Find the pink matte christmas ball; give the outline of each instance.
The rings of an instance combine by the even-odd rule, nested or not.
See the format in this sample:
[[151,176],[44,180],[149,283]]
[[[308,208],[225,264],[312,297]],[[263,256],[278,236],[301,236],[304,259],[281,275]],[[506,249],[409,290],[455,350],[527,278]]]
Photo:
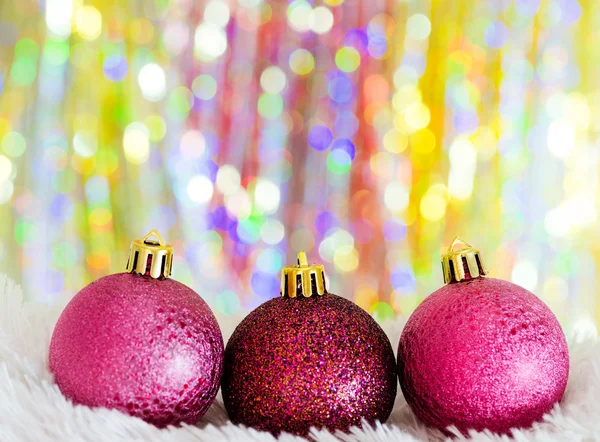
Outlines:
[[62,392],[76,403],[96,407],[114,408],[161,427],[182,422],[193,424],[200,419],[212,403],[217,393],[223,369],[223,339],[215,317],[208,306],[197,293],[179,282],[169,279],[162,280],[126,273],[122,273],[101,278],[82,289],[70,302],[60,316],[52,337],[49,357],[50,367]]
[[284,432],[306,435],[311,426],[346,430],[353,425],[360,425],[362,418],[372,423],[377,420],[384,422],[389,416],[393,406],[397,388],[395,359],[390,342],[381,328],[366,312],[352,302],[333,294],[320,296],[288,298],[282,297],[266,302],[249,314],[237,328],[226,346],[222,393],[226,409],[232,422],[278,434]]
[[452,424],[465,433],[470,429],[507,433],[511,428],[529,427],[533,422],[538,421],[562,398],[567,382],[569,367],[569,354],[564,334],[557,319],[541,300],[525,289],[507,281],[480,277],[445,285],[425,299],[408,320],[401,336],[398,355],[398,368],[401,387],[407,402],[420,420],[433,427],[443,430]]

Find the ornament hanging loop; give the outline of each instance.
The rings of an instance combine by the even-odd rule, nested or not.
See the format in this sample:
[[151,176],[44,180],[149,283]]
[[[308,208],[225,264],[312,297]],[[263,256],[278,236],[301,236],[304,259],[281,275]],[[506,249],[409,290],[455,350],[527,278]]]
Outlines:
[[455,247],[460,245],[463,246],[462,249],[466,248],[475,250],[473,246],[469,243],[457,235],[449,246],[447,252],[448,253],[453,253],[455,248]]
[[[140,239],[132,241],[130,248],[130,252],[126,270],[129,273],[136,273],[134,274],[149,276],[155,279],[165,279],[171,276],[173,255],[174,251],[172,246],[166,243],[160,234],[157,230],[153,230]],[[153,236],[156,240],[151,239]]]
[[[160,234],[156,229],[154,229],[143,237],[141,240],[144,244],[151,245],[156,245],[165,246],[166,243]],[[148,238],[152,238],[150,237],[154,237],[158,240],[157,241],[151,240]]]
[[[480,255],[480,251],[464,240],[457,236],[448,248],[446,253],[442,255],[442,267],[445,284],[471,279],[488,274]],[[456,249],[458,246],[463,247]]]
[[305,252],[302,251],[298,253],[298,260],[297,258],[298,267],[307,267],[308,265],[307,257]]
[[314,295],[322,296],[327,293],[325,279],[324,266],[320,264],[313,264],[309,265],[307,259],[305,252],[298,252],[297,266],[286,266],[282,269],[281,278],[280,293],[282,297],[288,297],[293,298],[301,294],[305,297],[310,297]]

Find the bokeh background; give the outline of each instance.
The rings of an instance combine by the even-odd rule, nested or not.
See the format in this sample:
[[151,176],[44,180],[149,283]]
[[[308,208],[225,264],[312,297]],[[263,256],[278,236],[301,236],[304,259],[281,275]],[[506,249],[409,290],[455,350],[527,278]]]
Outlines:
[[97,277],[124,270],[130,241],[156,228],[177,248],[173,277],[195,288],[220,315],[238,315],[279,294],[279,270],[301,250],[327,267],[331,290],[352,299],[380,320],[409,314],[424,297],[442,284],[439,252],[458,234],[479,247],[492,275],[513,281],[537,293],[556,313],[566,329],[595,334],[600,315],[596,273],[599,266],[598,190],[600,111],[600,10],[590,1],[307,0],[24,0],[0,2],[0,269],[22,283],[29,298],[45,302],[72,294]]

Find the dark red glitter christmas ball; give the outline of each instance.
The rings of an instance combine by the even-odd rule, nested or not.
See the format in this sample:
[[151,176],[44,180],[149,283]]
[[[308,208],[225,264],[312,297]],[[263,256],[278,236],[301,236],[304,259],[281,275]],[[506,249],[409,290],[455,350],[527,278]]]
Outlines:
[[370,423],[387,420],[392,410],[397,388],[395,359],[391,345],[384,332],[371,316],[352,302],[334,294],[312,296],[282,297],[268,301],[249,314],[237,328],[226,346],[225,355],[225,369],[222,384],[223,400],[232,422],[275,433],[285,432],[306,435],[311,427],[347,430],[350,426],[360,425],[363,418]]

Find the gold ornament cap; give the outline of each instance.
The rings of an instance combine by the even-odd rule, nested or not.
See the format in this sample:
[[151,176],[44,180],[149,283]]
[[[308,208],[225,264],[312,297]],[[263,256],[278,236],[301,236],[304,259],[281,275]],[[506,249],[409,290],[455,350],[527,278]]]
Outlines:
[[[480,255],[480,251],[472,246],[464,240],[457,236],[449,247],[446,253],[442,255],[442,266],[444,278],[444,282],[447,284],[486,275],[488,272],[484,265]],[[456,249],[458,246],[462,246],[462,248]]]
[[[172,270],[172,262],[174,249],[171,245],[167,244],[157,230],[153,230],[140,239],[132,241],[130,248],[130,253],[126,269],[128,273],[132,273],[150,276],[155,279],[164,279],[170,277]],[[157,239],[150,239],[153,237]]]
[[315,295],[321,296],[327,293],[326,288],[324,266],[321,264],[308,264],[305,252],[298,252],[298,266],[286,266],[282,269],[280,294],[284,297],[295,298],[298,294],[302,294],[305,298]]

